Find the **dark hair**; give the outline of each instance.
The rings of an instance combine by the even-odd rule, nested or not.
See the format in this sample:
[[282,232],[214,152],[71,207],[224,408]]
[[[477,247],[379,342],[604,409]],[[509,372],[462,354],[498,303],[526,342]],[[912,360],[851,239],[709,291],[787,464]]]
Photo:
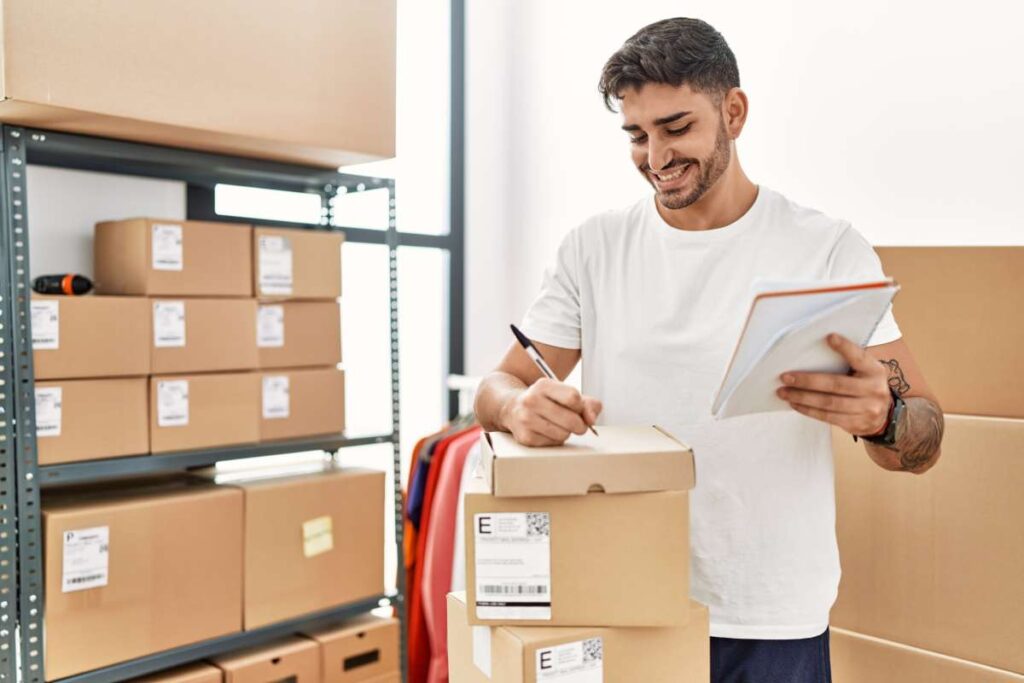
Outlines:
[[638,88],[647,83],[658,83],[678,87],[685,84],[698,91],[713,96],[718,103],[729,89],[740,85],[738,67],[735,57],[722,35],[707,22],[691,18],[669,18],[646,26],[629,38],[607,62],[602,71],[599,88],[607,108],[613,112],[612,100],[621,100],[621,93],[628,88]]

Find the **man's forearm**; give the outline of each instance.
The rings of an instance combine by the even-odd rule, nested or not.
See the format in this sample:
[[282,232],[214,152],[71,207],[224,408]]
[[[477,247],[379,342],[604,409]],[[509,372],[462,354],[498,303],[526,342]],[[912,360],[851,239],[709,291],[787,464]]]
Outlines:
[[502,419],[502,412],[507,404],[523,391],[527,389],[526,384],[517,377],[509,373],[495,371],[484,377],[478,388],[474,408],[477,419],[485,431],[507,431]]
[[888,470],[909,472],[919,474],[930,468],[938,459],[940,452],[940,446],[944,430],[944,417],[938,405],[926,398],[920,397],[905,397],[906,406],[896,430],[896,442],[892,447],[864,442],[868,455],[880,466]]

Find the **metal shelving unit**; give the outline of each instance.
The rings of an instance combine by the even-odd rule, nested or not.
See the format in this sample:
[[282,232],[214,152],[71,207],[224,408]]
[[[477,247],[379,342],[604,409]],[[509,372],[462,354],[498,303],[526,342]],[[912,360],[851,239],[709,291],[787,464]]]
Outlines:
[[[265,642],[279,636],[344,618],[388,602],[395,606],[402,625],[401,647],[404,679],[406,634],[401,485],[397,250],[400,244],[452,249],[452,237],[397,232],[395,217],[395,181],[345,174],[319,168],[5,125],[0,130],[0,401],[0,683],[19,680],[29,683],[43,682],[43,617],[45,602],[39,489],[47,486],[186,469],[225,460],[315,450],[334,453],[347,447],[392,443],[398,577],[397,591],[298,619],[163,652],[60,680],[75,683],[117,681]],[[183,181],[187,186],[187,219],[243,222],[315,230],[344,230],[347,241],[387,246],[390,326],[390,368],[392,431],[388,434],[348,439],[342,435],[39,467],[36,456],[34,424],[34,384],[30,322],[29,226],[27,218],[26,165],[32,164]],[[319,224],[268,222],[217,215],[214,209],[214,187],[221,183],[319,194],[324,216]],[[331,204],[338,191],[355,192],[386,187],[389,195],[388,230],[333,227]]]

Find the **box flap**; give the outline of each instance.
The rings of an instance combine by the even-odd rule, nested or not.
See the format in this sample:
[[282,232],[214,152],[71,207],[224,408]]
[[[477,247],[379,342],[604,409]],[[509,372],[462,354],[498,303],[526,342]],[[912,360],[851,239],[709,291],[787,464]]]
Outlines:
[[690,448],[658,426],[617,426],[601,425],[599,435],[571,436],[564,445],[556,447],[528,447],[520,444],[507,432],[488,432],[481,436],[481,467],[494,495],[500,497],[584,495],[589,492],[624,493],[691,489],[695,484],[694,457]]

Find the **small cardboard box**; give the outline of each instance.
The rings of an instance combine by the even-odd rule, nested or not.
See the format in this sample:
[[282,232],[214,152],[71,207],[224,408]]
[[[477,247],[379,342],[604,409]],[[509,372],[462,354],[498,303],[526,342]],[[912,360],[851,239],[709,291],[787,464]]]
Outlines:
[[209,470],[203,473],[222,484],[241,488],[245,497],[245,629],[250,629],[382,594],[384,589],[384,472],[317,464],[302,474],[282,475],[255,469],[227,474]]
[[606,493],[626,493],[667,490],[689,490],[696,484],[692,450],[657,426],[600,426],[600,435],[571,436],[564,445],[557,447],[529,447],[519,444],[510,434],[502,432],[484,433],[481,437],[483,473],[494,495],[500,497],[584,495],[591,491],[602,491]]
[[147,377],[129,378],[60,380],[35,382],[35,408],[38,464],[46,465],[149,453],[149,432]]
[[451,683],[540,683],[549,680],[607,681],[611,683],[706,683],[710,677],[710,646],[708,609],[690,600],[685,608],[689,613],[686,627],[642,628],[471,626],[467,623],[466,599],[463,593],[449,593],[448,598],[448,662]]
[[1024,580],[1024,533],[1021,528],[1024,513],[1024,420],[946,415],[942,455],[934,467],[921,475],[886,471],[877,466],[847,434],[835,431],[833,442],[836,472],[836,530],[842,564],[842,578],[830,621],[836,627],[1015,672],[1024,673]]
[[155,453],[258,442],[259,436],[260,394],[260,379],[258,374],[252,372],[155,376],[150,379],[150,451]]
[[309,632],[305,634],[320,645],[322,683],[375,683],[385,676],[398,674],[400,670],[399,645],[399,622],[393,618],[382,618],[367,614],[348,621],[337,627]]
[[332,230],[319,230],[259,227],[253,230],[252,257],[253,290],[258,298],[274,300],[281,299],[316,299],[335,300],[341,296],[341,250],[345,234]]
[[223,672],[218,668],[210,664],[200,662],[130,680],[136,683],[223,683]]
[[340,306],[335,302],[327,301],[263,303],[259,305],[257,313],[257,342],[260,368],[310,367],[336,365],[342,361]]
[[252,227],[240,224],[137,218],[97,223],[94,234],[94,270],[96,293],[103,294],[164,296],[229,296],[247,297],[252,295]]
[[153,322],[150,345],[152,374],[186,373],[253,369],[258,366],[257,340],[253,331],[256,327],[257,305],[254,299],[160,299],[151,300]]
[[341,434],[345,427],[345,388],[344,371],[328,368],[265,371],[261,373],[261,401],[260,440],[270,440],[329,434]]
[[224,683],[320,683],[321,677],[319,651],[316,643],[300,637],[292,637],[274,644],[216,658],[212,660],[224,673]]
[[830,644],[832,675],[833,683],[1024,683],[1024,675],[1017,674],[901,644],[887,641],[832,627],[830,635]]
[[499,498],[490,494],[485,479],[475,477],[467,486],[465,496],[466,571],[470,624],[550,626],[677,626],[685,624],[688,614],[689,570],[689,527],[687,490],[622,494],[592,493],[580,496],[514,497]]
[[150,373],[149,355],[150,309],[146,299],[137,297],[79,296],[43,296],[32,294],[31,305],[34,372],[36,380],[104,377],[143,376]]
[[237,632],[242,624],[243,495],[237,490],[212,486],[207,482],[178,477],[110,488],[82,487],[44,492],[42,504],[46,598],[45,615],[45,673],[48,681],[184,645]]

